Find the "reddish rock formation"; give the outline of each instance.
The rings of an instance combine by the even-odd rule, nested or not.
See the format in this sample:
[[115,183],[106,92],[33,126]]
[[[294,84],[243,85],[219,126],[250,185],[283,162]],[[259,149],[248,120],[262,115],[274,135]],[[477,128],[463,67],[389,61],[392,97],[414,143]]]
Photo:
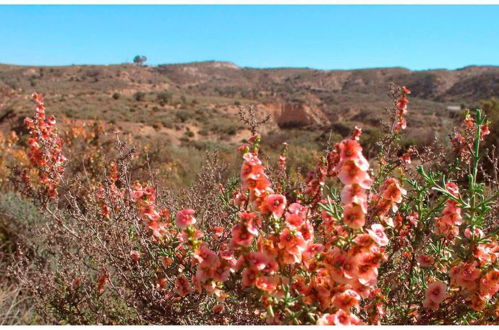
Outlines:
[[330,122],[319,107],[315,106],[311,106],[301,103],[281,103],[275,104],[268,104],[260,105],[259,108],[266,112],[271,114],[275,122],[280,128],[299,127],[313,125],[326,126],[330,124]]

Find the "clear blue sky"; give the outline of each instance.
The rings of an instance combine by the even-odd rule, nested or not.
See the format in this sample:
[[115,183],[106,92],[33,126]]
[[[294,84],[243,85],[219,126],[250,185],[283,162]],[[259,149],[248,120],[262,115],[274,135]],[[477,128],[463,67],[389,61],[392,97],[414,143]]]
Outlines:
[[308,67],[324,69],[341,69],[401,66],[417,70],[435,68],[457,68],[469,65],[499,65],[499,6],[332,6],[215,6],[170,6],[85,6],[77,5],[55,6],[16,6],[0,5],[0,63],[31,65],[110,64],[130,62],[136,54],[147,55],[150,65],[208,60],[231,61],[241,66],[258,67]]

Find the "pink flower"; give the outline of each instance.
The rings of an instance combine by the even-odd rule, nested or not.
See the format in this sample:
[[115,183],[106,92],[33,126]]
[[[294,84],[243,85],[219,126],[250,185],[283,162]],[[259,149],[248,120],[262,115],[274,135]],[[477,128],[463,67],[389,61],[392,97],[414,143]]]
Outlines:
[[362,324],[358,317],[353,314],[350,313],[340,309],[336,313],[332,314],[324,314],[319,320],[317,324],[320,325],[358,325]]
[[406,195],[407,191],[401,187],[399,181],[396,179],[392,178],[388,178],[384,183],[382,188],[383,194],[382,192],[382,197],[385,199],[390,200],[396,203],[401,203],[402,201],[402,195]]
[[260,252],[251,252],[246,256],[246,260],[247,260],[250,268],[256,271],[260,271],[264,272],[268,274],[273,274],[278,270],[278,266],[276,262],[270,257],[264,253]]
[[293,227],[298,227],[302,225],[304,223],[305,219],[305,218],[297,214],[290,213],[286,213],[285,217],[286,221],[287,224]]
[[362,206],[365,214],[367,211],[367,195],[364,189],[360,185],[356,184],[347,185],[342,189],[341,194],[341,201],[343,205],[354,203]]
[[384,246],[388,245],[389,241],[384,231],[384,227],[380,224],[372,224],[371,229],[367,229],[367,231],[372,239],[380,246]]
[[310,222],[308,221],[306,221],[306,222],[296,229],[301,233],[304,240],[308,243],[312,242],[314,238],[314,228]]
[[400,116],[401,115],[406,114],[407,108],[407,106],[409,102],[408,98],[404,95],[400,97],[396,104],[397,107],[399,111]]
[[[400,131],[401,130],[405,130],[407,126],[407,122],[405,118],[401,116],[399,116],[394,123],[392,127],[394,133],[398,134]],[[405,110],[404,111],[405,113]]]
[[219,314],[217,313],[222,313],[225,309],[226,308],[222,305],[220,304],[216,304],[218,305],[213,306],[212,311],[214,313]]
[[355,126],[353,131],[352,133],[352,137],[351,137],[352,139],[357,141],[359,140],[362,133],[362,128],[358,126]]
[[417,260],[420,266],[423,267],[430,267],[432,266],[434,262],[434,258],[432,256],[425,254],[417,256]]
[[491,133],[490,132],[488,124],[482,124],[480,128],[481,132],[482,138],[487,135]]
[[424,303],[423,301],[423,306],[426,308],[434,309],[434,310],[438,308],[439,306],[439,304],[429,298],[425,298]]
[[453,196],[458,197],[459,195],[459,189],[457,185],[454,183],[450,182],[446,184],[446,188]]
[[271,213],[274,217],[279,218],[283,215],[286,205],[286,200],[285,196],[278,194],[269,194],[264,200],[261,206],[261,209],[263,213],[269,214]]
[[365,214],[361,206],[357,204],[349,204],[345,206],[343,214],[343,220],[346,225],[354,229],[362,228],[364,226],[365,222]]
[[279,237],[279,239],[280,239],[278,244],[279,248],[287,250],[293,250],[296,248],[302,251],[304,251],[306,247],[306,244],[301,232],[297,231],[293,231],[289,228],[285,228],[281,233]]
[[147,218],[151,221],[156,221],[160,219],[160,214],[155,210],[153,205],[149,205],[151,206],[146,206],[141,209],[140,213],[141,217],[143,217]]
[[218,258],[215,252],[211,251],[206,243],[203,243],[203,244],[199,249],[195,251],[194,257],[205,267],[210,267],[218,263]]
[[298,203],[293,203],[289,205],[288,209],[288,213],[293,214],[299,215],[301,217],[306,217],[308,212],[308,208]]
[[224,228],[219,226],[217,226],[213,228],[213,233],[216,238],[220,238],[222,237],[224,232]]
[[216,268],[212,269],[211,274],[213,278],[217,281],[222,282],[224,282],[228,280],[231,271],[231,267],[229,264],[225,264],[219,263],[219,264]]
[[400,158],[399,156],[399,160],[403,163],[407,164],[411,164],[411,153],[409,152],[404,153]]
[[285,216],[286,220],[286,222],[290,225],[294,227],[297,227],[301,226],[304,222],[307,216],[308,210],[308,208],[301,205],[297,203],[293,203],[288,207],[288,211]]
[[192,289],[187,278],[183,275],[179,275],[181,276],[178,276],[175,282],[175,289],[176,293],[183,297],[191,293]]
[[486,305],[488,299],[479,295],[473,295],[470,301],[472,309],[476,311],[480,311],[484,309]]
[[248,268],[244,269],[241,275],[242,277],[242,286],[244,287],[248,287],[254,285],[256,281],[258,274],[258,272],[257,271],[252,269],[253,268]]
[[247,227],[240,223],[237,223],[232,229],[232,244],[236,246],[238,245],[247,247],[251,245],[252,241],[253,241],[254,235],[252,234],[248,231]]
[[485,296],[494,296],[497,291],[499,291],[499,271],[494,269],[481,278],[480,283],[480,293]]
[[357,266],[357,259],[347,255],[339,250],[338,248],[333,249],[333,254],[330,263],[333,267],[332,268],[333,273],[336,275],[334,280],[340,283],[346,282],[343,280],[349,280],[353,278],[358,274],[356,274]]
[[257,214],[253,212],[249,213],[250,212],[242,212],[240,215],[241,220],[244,226],[249,233],[255,236],[258,235],[258,229],[256,226],[257,220],[258,222]]
[[244,182],[245,181],[249,179],[256,179],[260,176],[264,169],[264,168],[261,162],[256,155],[255,155],[251,153],[247,153],[243,155],[244,162],[241,169],[241,178]]
[[133,261],[136,262],[139,260],[140,256],[140,252],[136,250],[132,250],[130,253],[130,255]]
[[358,308],[361,298],[359,294],[353,290],[348,289],[343,292],[335,295],[333,299],[333,302],[334,306],[345,311],[349,311],[352,307],[354,307]]
[[313,260],[314,260],[315,256],[324,250],[324,246],[321,244],[309,244],[306,249],[303,253],[303,261],[307,267],[308,267]]
[[357,245],[365,249],[369,249],[374,243],[375,242],[370,235],[366,234],[362,234],[355,237],[354,242],[358,244]]
[[190,209],[186,209],[177,213],[176,221],[176,225],[180,228],[185,228],[191,225],[196,223],[196,219],[192,216],[195,212],[194,210]]
[[262,276],[263,277],[258,277],[255,281],[255,286],[259,289],[266,292],[271,293],[275,291],[277,286],[275,279],[270,277]]
[[464,234],[466,238],[470,239],[473,236],[481,238],[485,236],[484,235],[483,231],[478,228],[476,228],[472,231],[470,227],[467,227],[465,230]]
[[474,125],[474,121],[471,115],[469,114],[470,113],[466,114],[466,116],[464,120],[464,125],[468,128],[472,128]]
[[429,284],[427,289],[425,293],[425,297],[438,305],[439,304],[444,300],[446,295],[447,287],[444,283],[438,281],[430,284]]
[[366,189],[370,188],[372,181],[366,171],[359,167],[357,165],[354,160],[347,160],[342,165],[338,174],[338,177],[344,185],[359,184],[362,188]]
[[477,280],[480,276],[481,273],[479,269],[476,268],[475,264],[471,263],[462,263],[458,265],[453,267],[452,267],[449,273],[451,280],[451,284],[456,285],[461,287],[467,291],[472,291],[476,289],[477,284]]
[[48,117],[47,120],[47,124],[50,126],[55,126],[56,122],[56,118],[52,115]]
[[360,170],[365,171],[369,168],[369,164],[362,154],[362,148],[359,143],[359,142],[353,139],[348,139],[339,143],[338,146],[340,157],[343,161],[352,160],[355,164]]
[[419,217],[419,214],[416,212],[412,212],[407,218],[409,221],[413,226],[417,226],[418,221]]
[[375,283],[378,275],[378,271],[377,267],[380,265],[372,263],[376,262],[377,257],[373,259],[372,256],[366,256],[358,263],[355,275],[361,284],[368,285],[371,283]]
[[286,261],[286,263],[296,263],[301,261],[301,255],[306,248],[306,242],[302,235],[300,231],[292,231],[288,228],[286,228],[280,233],[278,247],[283,250]]

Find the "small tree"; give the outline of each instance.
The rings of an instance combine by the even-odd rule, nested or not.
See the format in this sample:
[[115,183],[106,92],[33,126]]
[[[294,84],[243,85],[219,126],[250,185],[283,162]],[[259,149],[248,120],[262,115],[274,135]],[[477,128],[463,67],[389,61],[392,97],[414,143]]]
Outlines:
[[136,55],[133,60],[134,63],[139,66],[143,66],[146,61],[147,61],[147,57],[145,56]]

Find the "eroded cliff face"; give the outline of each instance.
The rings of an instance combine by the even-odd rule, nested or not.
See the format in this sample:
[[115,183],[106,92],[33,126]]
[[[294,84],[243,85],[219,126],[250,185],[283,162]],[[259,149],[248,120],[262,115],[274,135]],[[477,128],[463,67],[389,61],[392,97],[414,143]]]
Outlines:
[[329,120],[318,106],[302,104],[303,103],[272,103],[268,104],[263,104],[258,106],[259,109],[271,115],[273,120],[278,127],[281,128],[302,127],[311,125],[326,126],[330,124]]
[[[266,116],[270,115],[270,120],[262,127],[264,131],[281,128],[306,127],[308,126],[323,127],[330,125],[330,121],[320,107],[316,105],[310,105],[298,102],[273,102],[271,103],[261,103],[256,105],[256,115],[258,120],[263,120]],[[240,106],[231,105],[223,108],[223,111],[231,115],[235,116],[239,113]]]

